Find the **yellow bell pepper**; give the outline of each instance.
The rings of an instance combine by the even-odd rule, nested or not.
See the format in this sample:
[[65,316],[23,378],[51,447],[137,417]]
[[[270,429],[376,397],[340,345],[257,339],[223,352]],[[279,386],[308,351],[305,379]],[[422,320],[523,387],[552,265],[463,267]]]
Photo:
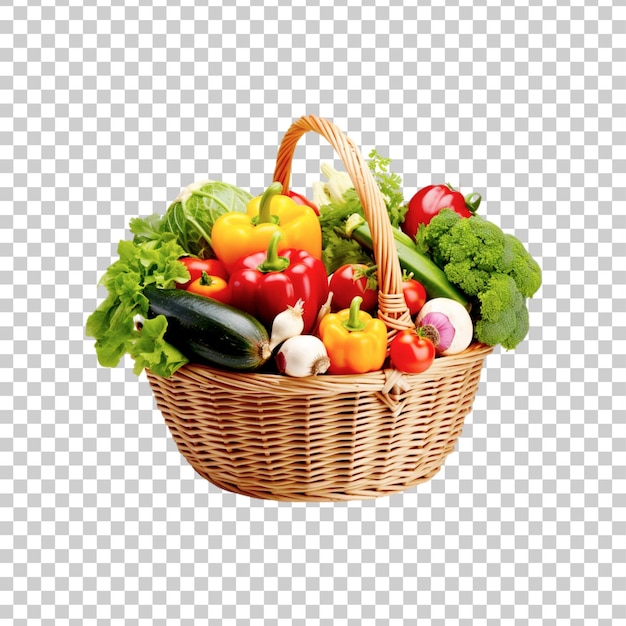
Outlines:
[[292,248],[305,251],[320,260],[322,255],[322,238],[320,222],[314,210],[307,206],[297,204],[289,197],[282,194],[282,185],[274,181],[263,194],[252,199],[248,204],[246,213],[230,212],[221,215],[214,223],[211,235],[213,249],[217,257],[229,268],[239,259],[250,254],[267,250],[273,233],[277,231],[282,233],[281,249]]
[[365,311],[359,310],[362,299],[359,295],[352,300],[350,309],[344,309],[336,313],[327,315],[322,319],[318,328],[318,334],[325,346],[330,360],[329,374],[358,374],[379,370],[385,361],[387,349],[387,328],[381,320],[373,317]]

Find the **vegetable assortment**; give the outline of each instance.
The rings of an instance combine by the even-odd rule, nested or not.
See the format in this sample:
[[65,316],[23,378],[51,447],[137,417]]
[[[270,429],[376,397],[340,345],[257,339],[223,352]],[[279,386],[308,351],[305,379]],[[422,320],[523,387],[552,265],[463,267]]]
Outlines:
[[87,320],[86,334],[94,338],[99,364],[114,368],[126,353],[132,357],[136,375],[145,369],[166,378],[189,362],[240,371],[260,371],[293,377],[360,374],[388,367],[415,374],[428,370],[434,360],[466,350],[473,341],[513,349],[529,332],[527,301],[541,286],[541,269],[520,241],[477,213],[482,196],[475,193],[465,196],[448,185],[427,185],[405,202],[399,176],[389,171],[390,161],[373,150],[369,155],[368,167],[384,198],[402,273],[402,290],[414,327],[393,334],[378,317],[378,284],[371,232],[350,177],[325,163],[320,170],[327,180],[313,183],[313,200],[274,181],[258,196],[221,181],[204,181],[187,186],[163,214],[130,220],[132,239],[118,243],[119,259],[110,266],[99,283],[107,289],[108,295]]

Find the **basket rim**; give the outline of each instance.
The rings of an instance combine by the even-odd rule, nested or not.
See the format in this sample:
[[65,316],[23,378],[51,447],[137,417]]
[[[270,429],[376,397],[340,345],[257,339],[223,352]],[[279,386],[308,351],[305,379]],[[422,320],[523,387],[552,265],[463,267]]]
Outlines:
[[[494,350],[494,346],[474,342],[465,350],[459,353],[435,358],[433,364],[424,372],[418,374],[408,373],[389,367],[374,371],[360,374],[327,374],[303,377],[290,377],[283,374],[270,372],[226,370],[200,363],[187,363],[165,380],[187,377],[203,380],[235,381],[246,386],[254,387],[260,384],[276,386],[277,389],[287,389],[293,387],[299,390],[309,389],[316,392],[321,392],[325,389],[334,389],[338,387],[353,388],[386,388],[397,386],[408,389],[421,381],[444,378],[451,369],[462,367],[486,358]],[[156,379],[164,378],[145,369],[147,376]]]

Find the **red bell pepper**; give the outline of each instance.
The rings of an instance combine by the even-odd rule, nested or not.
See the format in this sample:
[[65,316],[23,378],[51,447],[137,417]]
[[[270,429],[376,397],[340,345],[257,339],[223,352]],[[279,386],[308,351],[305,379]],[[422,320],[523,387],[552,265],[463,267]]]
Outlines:
[[254,253],[240,258],[233,267],[229,281],[231,289],[231,305],[252,315],[269,327],[277,315],[291,306],[295,306],[298,300],[302,299],[304,304],[304,333],[308,333],[314,326],[320,309],[328,298],[328,280],[324,264],[306,251],[291,248],[283,249],[278,254],[278,245],[282,236],[280,232],[275,232],[272,236],[267,252]]
[[408,208],[401,229],[414,239],[421,223],[427,225],[434,216],[443,208],[450,208],[465,218],[476,213],[482,197],[475,192],[464,197],[462,193],[449,185],[440,184],[427,186],[419,190],[411,199],[408,204]]
[[316,204],[315,204],[303,195],[296,192],[292,190],[288,190],[285,195],[289,197],[297,204],[307,206],[311,208],[315,211],[316,215],[319,215],[319,209]]

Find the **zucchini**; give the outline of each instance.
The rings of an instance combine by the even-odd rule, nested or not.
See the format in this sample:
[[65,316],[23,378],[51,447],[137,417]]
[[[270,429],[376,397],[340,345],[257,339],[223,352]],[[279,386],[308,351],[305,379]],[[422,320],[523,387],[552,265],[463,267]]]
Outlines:
[[164,339],[179,350],[192,362],[212,365],[229,369],[245,371],[257,369],[267,361],[271,355],[268,331],[257,319],[238,309],[210,298],[178,289],[160,289],[152,285],[144,287],[143,292],[149,302],[148,317],[152,318],[162,314],[166,317],[168,324]]
[[[465,307],[469,309],[469,303],[466,295],[450,282],[442,269],[428,256],[418,251],[410,237],[400,230],[392,227],[395,245],[401,268],[413,274],[413,278],[421,283],[425,289],[429,299],[440,297],[450,298],[459,302]],[[371,231],[366,221],[359,214],[353,214],[346,223],[346,234],[356,241],[364,248],[371,251],[373,247]]]

